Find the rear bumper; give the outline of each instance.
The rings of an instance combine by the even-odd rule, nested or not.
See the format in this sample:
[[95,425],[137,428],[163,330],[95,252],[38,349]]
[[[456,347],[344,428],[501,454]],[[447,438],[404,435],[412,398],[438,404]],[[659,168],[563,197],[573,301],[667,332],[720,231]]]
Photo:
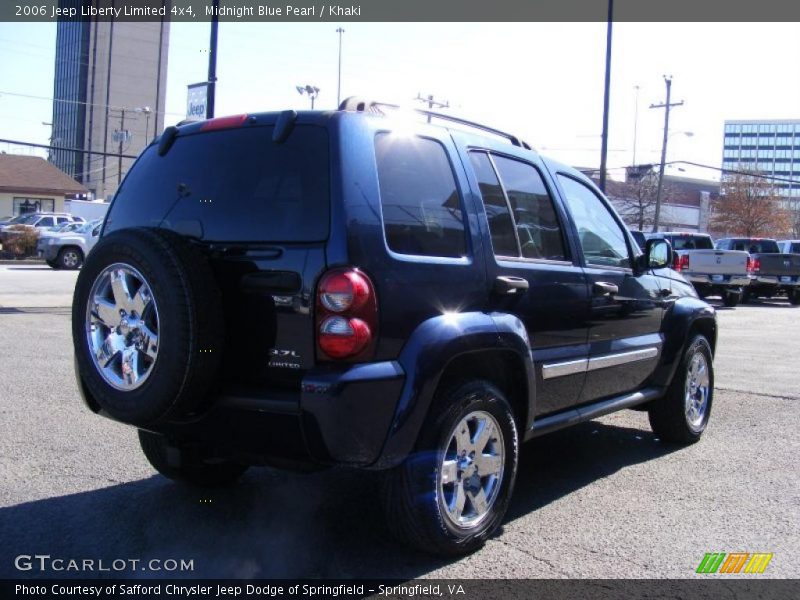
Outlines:
[[784,276],[760,275],[751,276],[751,285],[770,286],[784,288],[794,288],[800,286],[800,276]]
[[696,285],[702,285],[720,287],[741,287],[748,286],[752,280],[746,275],[722,275],[721,278],[717,276],[709,274],[695,273],[684,273],[684,275],[690,282]]
[[[222,455],[238,456],[255,463],[271,463],[276,461],[307,462],[326,465],[338,464],[367,468],[378,460],[388,436],[405,379],[402,367],[394,361],[353,365],[344,370],[318,370],[309,372],[303,380],[300,391],[267,393],[263,395],[245,394],[227,390],[216,398],[207,410],[190,420],[157,423],[147,428],[184,443],[203,443],[215,449]],[[88,393],[76,371],[83,402],[94,412],[107,416]]]

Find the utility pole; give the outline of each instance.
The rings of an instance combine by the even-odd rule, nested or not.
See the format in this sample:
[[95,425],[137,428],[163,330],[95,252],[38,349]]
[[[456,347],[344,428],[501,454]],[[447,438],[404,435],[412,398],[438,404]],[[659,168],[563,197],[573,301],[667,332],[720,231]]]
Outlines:
[[207,111],[206,118],[213,118],[215,113],[215,89],[217,77],[216,76],[217,44],[219,19],[218,15],[219,9],[219,0],[213,0],[213,10],[211,24],[210,40],[207,93]]
[[119,147],[118,152],[119,156],[118,161],[118,188],[121,184],[122,164],[122,160],[123,142],[126,136],[126,132],[124,128],[125,118],[125,111],[124,107],[121,111],[121,119],[119,137]]
[[610,94],[611,58],[613,20],[613,0],[608,0],[607,33],[604,96],[602,137],[601,146],[601,155],[599,185],[600,190],[605,192],[606,182],[608,139],[608,129]]
[[335,30],[339,35],[339,42],[338,65],[338,73],[337,96],[337,108],[339,107],[341,100],[341,79],[342,57],[342,34],[346,32],[341,26]]
[[636,165],[636,149],[637,141],[638,121],[639,99],[639,94],[640,86],[634,86],[635,92],[635,104],[634,125],[633,146],[633,150],[632,165],[635,169]]
[[[428,109],[431,110],[434,108],[449,108],[449,101],[441,102],[435,100],[433,95],[428,95],[427,97],[423,97],[419,92],[418,95],[414,100],[420,101],[428,104]],[[431,115],[429,114],[427,118],[427,122],[430,123],[431,121]]]
[[659,224],[661,203],[661,198],[666,159],[669,124],[669,118],[670,108],[674,106],[681,106],[685,102],[670,103],[672,78],[673,77],[664,75],[666,87],[666,101],[661,104],[651,104],[649,108],[665,108],[665,117],[661,158],[656,197],[656,203],[653,227],[652,231],[657,233]]

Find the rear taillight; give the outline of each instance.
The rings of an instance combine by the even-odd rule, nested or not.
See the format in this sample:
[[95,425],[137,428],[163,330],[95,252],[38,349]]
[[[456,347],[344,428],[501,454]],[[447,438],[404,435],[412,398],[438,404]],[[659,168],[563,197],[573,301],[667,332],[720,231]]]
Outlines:
[[377,303],[374,287],[367,275],[355,268],[342,268],[329,271],[320,280],[317,291],[316,314],[316,323],[318,347],[321,358],[339,360],[357,360],[367,358],[373,349],[377,330]]
[[746,269],[748,273],[758,273],[760,270],[760,261],[758,258],[748,257],[747,262]]
[[687,254],[681,255],[675,254],[673,261],[673,269],[677,271],[688,270],[689,266],[689,255]]

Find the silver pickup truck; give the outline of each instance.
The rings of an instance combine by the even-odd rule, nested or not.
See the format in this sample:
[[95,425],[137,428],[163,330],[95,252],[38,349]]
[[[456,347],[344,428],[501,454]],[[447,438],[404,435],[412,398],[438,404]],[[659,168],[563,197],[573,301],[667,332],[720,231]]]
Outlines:
[[751,281],[748,270],[749,264],[749,254],[745,251],[725,250],[715,249],[713,239],[708,234],[677,232],[660,232],[647,235],[648,239],[660,238],[668,240],[672,246],[675,258],[673,268],[681,273],[694,287],[700,297],[721,296],[725,306],[734,307],[739,303],[745,290]]
[[717,241],[716,246],[719,249],[745,250],[749,253],[751,261],[751,282],[745,294],[744,301],[752,297],[757,297],[761,296],[772,297],[785,293],[792,305],[800,305],[800,255],[782,252],[778,244],[774,239],[762,238],[725,238]]

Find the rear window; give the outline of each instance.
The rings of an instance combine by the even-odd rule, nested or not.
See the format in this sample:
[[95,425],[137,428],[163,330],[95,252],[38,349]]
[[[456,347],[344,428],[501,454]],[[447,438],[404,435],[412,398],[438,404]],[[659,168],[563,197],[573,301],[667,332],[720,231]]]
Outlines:
[[708,250],[715,249],[710,236],[673,236],[671,242],[673,249],[678,250],[688,250],[697,249]]
[[381,133],[376,136],[375,143],[376,159],[385,234],[388,246],[392,251],[402,254],[437,257],[463,257],[466,253],[465,229],[460,199],[454,175],[444,147],[439,143],[430,139]]
[[139,159],[116,196],[109,218],[109,230],[124,227],[158,225],[164,218],[164,225],[179,231],[194,231],[211,241],[313,242],[328,239],[330,211],[328,135],[325,128],[310,126],[297,126],[285,143],[272,142],[272,127],[249,127],[178,136],[165,156],[158,155],[156,146],[150,147]]
[[734,239],[731,244],[731,249],[736,250],[745,251],[752,254],[759,253],[780,253],[776,240],[762,240]]

